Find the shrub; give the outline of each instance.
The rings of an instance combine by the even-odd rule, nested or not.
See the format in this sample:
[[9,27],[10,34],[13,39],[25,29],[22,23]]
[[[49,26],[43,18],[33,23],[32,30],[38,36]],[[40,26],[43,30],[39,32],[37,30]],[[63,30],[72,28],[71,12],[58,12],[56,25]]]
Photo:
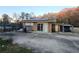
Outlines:
[[33,51],[30,49],[26,49],[28,48],[21,47],[17,44],[12,44],[13,39],[12,41],[12,39],[6,40],[2,40],[4,39],[0,38],[0,52],[3,53],[7,53],[5,52],[10,53],[31,53]]

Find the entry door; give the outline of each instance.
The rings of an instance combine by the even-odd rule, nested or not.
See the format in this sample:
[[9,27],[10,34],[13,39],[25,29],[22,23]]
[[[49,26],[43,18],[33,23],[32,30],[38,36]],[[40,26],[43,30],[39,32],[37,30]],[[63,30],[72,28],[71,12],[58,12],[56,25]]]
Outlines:
[[37,24],[37,30],[39,31],[43,31],[43,24]]
[[52,24],[51,28],[52,26],[52,32],[55,32],[55,24]]

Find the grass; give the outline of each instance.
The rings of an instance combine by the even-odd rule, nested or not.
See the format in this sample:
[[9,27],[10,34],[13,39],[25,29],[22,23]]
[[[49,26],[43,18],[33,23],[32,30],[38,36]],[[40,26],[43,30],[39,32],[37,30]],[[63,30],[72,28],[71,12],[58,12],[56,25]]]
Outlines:
[[32,50],[30,49],[26,49],[28,48],[21,47],[17,44],[12,44],[12,39],[6,40],[2,40],[4,39],[0,38],[0,53],[32,53]]

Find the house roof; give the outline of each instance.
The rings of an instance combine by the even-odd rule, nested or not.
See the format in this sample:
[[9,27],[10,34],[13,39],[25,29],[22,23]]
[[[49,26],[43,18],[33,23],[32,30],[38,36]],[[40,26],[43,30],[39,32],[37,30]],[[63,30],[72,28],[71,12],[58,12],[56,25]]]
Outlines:
[[71,26],[73,25],[67,24],[61,24],[59,25],[66,26]]
[[32,20],[49,20],[46,18],[31,18],[33,19],[29,19]]
[[34,19],[27,20],[23,20],[23,22],[56,22],[56,20],[54,19],[50,19],[50,20],[46,18],[32,18]]

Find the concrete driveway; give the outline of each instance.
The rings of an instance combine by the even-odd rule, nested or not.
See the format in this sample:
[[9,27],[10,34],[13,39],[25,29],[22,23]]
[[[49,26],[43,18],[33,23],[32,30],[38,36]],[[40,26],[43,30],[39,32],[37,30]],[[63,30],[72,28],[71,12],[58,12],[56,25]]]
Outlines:
[[14,39],[13,43],[18,43],[19,45],[33,49],[33,52],[39,52],[44,53],[42,52],[50,53],[48,52],[53,53],[78,53],[79,51],[79,34],[75,33],[16,33],[15,37],[14,35],[13,37],[13,41]]

